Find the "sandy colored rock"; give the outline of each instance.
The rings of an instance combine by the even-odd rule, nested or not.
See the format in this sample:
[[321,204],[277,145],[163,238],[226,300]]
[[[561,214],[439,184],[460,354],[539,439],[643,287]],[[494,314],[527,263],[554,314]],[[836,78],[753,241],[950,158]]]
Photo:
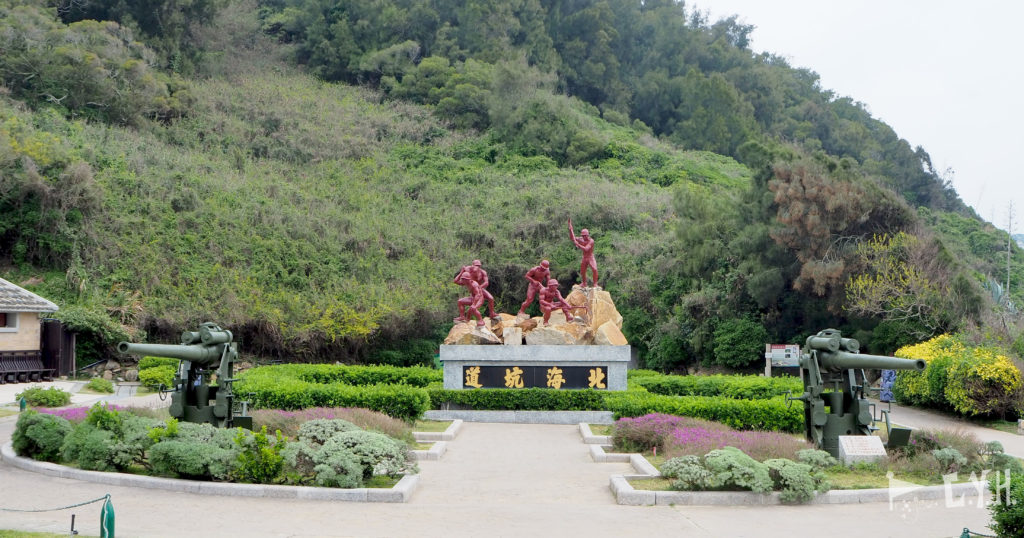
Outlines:
[[444,341],[444,345],[472,345],[501,344],[501,340],[488,327],[477,327],[475,321],[455,323]]
[[502,340],[504,345],[523,345],[523,329],[518,327],[504,327],[502,334]]
[[130,369],[125,372],[124,377],[125,381],[130,382],[134,382],[138,381],[139,371],[136,369]]
[[578,341],[577,337],[569,331],[561,330],[561,327],[549,326],[539,327],[528,333],[525,337],[527,345],[577,345]]
[[628,345],[627,340],[619,328],[613,321],[609,320],[603,324],[595,331],[593,341],[594,345]]
[[524,334],[525,334],[535,329],[538,325],[538,321],[534,319],[530,318],[519,322],[517,326],[518,328],[522,329]]

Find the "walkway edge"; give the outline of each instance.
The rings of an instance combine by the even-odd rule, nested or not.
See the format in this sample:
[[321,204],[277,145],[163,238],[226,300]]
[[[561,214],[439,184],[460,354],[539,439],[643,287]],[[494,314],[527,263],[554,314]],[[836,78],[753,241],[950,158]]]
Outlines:
[[406,475],[392,488],[369,488],[347,489],[319,487],[224,483],[195,481],[134,475],[122,473],[87,471],[47,462],[42,462],[18,456],[13,451],[12,443],[8,442],[0,448],[0,455],[3,461],[19,469],[51,476],[117,486],[164,490],[205,495],[320,500],[351,502],[371,502],[404,503],[409,501],[419,482],[419,475]]

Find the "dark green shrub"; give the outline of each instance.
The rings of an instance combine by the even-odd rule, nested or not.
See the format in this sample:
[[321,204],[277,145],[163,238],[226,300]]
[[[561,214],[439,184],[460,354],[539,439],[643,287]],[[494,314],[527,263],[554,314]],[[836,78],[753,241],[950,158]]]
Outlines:
[[802,382],[796,377],[770,377],[735,375],[714,375],[712,376],[656,376],[633,378],[634,384],[644,388],[649,392],[656,394],[680,396],[720,396],[741,399],[767,399],[785,394],[789,392],[798,393],[802,391]]
[[166,440],[155,444],[148,451],[150,465],[156,474],[174,477],[180,476],[185,478],[207,480],[227,480],[236,466],[238,451],[204,443],[187,440]]
[[680,457],[671,458],[662,465],[660,472],[665,478],[674,479],[671,488],[677,490],[701,490],[707,488],[712,474],[704,466],[700,457],[693,455],[688,455]]
[[453,406],[481,410],[605,410],[604,396],[608,393],[591,389],[575,390],[554,390],[538,388],[508,389],[450,390],[439,388],[428,388],[433,409],[438,409]]
[[999,537],[1010,538],[1024,536],[1024,474],[1012,474],[1008,477],[1000,473],[990,478],[989,483],[990,490],[994,496],[990,507],[993,523],[990,527],[996,532]]
[[77,464],[81,468],[86,470],[109,471],[116,469],[114,460],[115,452],[113,448],[115,441],[113,434],[109,431],[98,428],[88,422],[81,422],[66,437],[61,450],[61,455],[63,460]]
[[798,463],[788,459],[770,459],[763,462],[769,469],[769,473],[773,481],[773,488],[781,491],[780,499],[785,503],[801,503],[810,501],[814,496],[816,492],[824,492],[831,488],[823,472],[815,470],[810,464]]
[[72,429],[70,422],[62,418],[47,414],[41,414],[32,410],[26,410],[19,417],[12,436],[12,446],[17,455],[34,459],[53,462],[58,461],[61,448],[67,435]]
[[20,400],[23,396],[29,405],[39,407],[60,407],[68,405],[71,400],[71,394],[63,390],[56,387],[43,388],[39,386],[33,386],[15,395],[15,401]]
[[150,356],[145,356],[140,359],[138,366],[139,371],[162,366],[169,366],[176,370],[180,363],[179,359]]
[[113,393],[114,391],[113,383],[109,380],[99,377],[92,378],[85,387],[96,392],[109,393]]
[[708,479],[709,486],[714,489],[738,489],[764,493],[771,492],[773,485],[768,465],[758,462],[735,447],[726,447],[709,452],[704,458],[704,464],[711,475]]
[[139,380],[143,385],[154,389],[165,388],[170,388],[174,386],[174,380],[177,373],[177,368],[172,366],[162,365],[144,369],[139,371]]
[[278,431],[273,442],[268,438],[265,425],[259,432],[252,432],[239,428],[235,438],[235,443],[240,448],[237,458],[236,476],[243,482],[264,483],[270,483],[280,475],[285,460],[279,453],[288,445],[282,434]]
[[605,400],[605,408],[615,413],[616,418],[641,416],[651,413],[662,413],[671,415],[695,417],[722,423],[734,428],[748,430],[784,431],[795,433],[803,431],[803,409],[799,406],[787,406],[785,400],[780,397],[762,400],[743,400],[719,397],[685,396],[678,397],[657,395],[638,392],[610,393]]
[[732,319],[720,322],[714,330],[713,356],[716,364],[736,368],[744,367],[758,360],[763,360],[762,351],[769,335],[763,325],[746,319]]

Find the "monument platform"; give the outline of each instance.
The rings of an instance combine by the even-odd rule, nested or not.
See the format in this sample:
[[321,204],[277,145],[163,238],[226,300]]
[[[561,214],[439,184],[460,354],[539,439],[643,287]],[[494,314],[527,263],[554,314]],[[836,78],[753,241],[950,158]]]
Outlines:
[[519,346],[497,345],[441,345],[440,358],[443,365],[444,389],[502,388],[526,388],[533,387],[565,389],[627,390],[627,371],[631,355],[631,345],[537,345]]

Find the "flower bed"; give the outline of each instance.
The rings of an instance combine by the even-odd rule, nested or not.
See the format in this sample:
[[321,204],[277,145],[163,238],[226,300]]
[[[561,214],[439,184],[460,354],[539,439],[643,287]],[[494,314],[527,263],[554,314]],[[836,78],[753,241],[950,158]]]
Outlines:
[[759,460],[774,458],[794,458],[799,450],[811,448],[809,443],[792,435],[777,432],[761,431],[737,431],[723,424],[699,419],[654,413],[634,418],[625,417],[616,421],[612,434],[613,447],[616,451],[649,453],[656,452],[669,458],[689,455],[702,456],[715,449],[733,446]]
[[[199,480],[357,488],[381,475],[393,477],[418,471],[407,442],[370,429],[364,429],[346,420],[334,418],[314,418],[300,424],[293,439],[279,432],[269,436],[265,426],[255,433],[240,429],[219,429],[207,424],[180,423],[174,419],[163,420],[136,415],[129,410],[114,409],[98,404],[89,409],[84,418],[74,423],[58,415],[27,411],[20,416],[12,438],[12,447],[18,455],[39,460],[72,464],[84,470],[117,471]],[[330,411],[362,419],[367,423],[386,424],[388,417],[373,417],[364,410],[319,410],[326,415]],[[71,418],[78,418],[75,413],[68,413]]]

